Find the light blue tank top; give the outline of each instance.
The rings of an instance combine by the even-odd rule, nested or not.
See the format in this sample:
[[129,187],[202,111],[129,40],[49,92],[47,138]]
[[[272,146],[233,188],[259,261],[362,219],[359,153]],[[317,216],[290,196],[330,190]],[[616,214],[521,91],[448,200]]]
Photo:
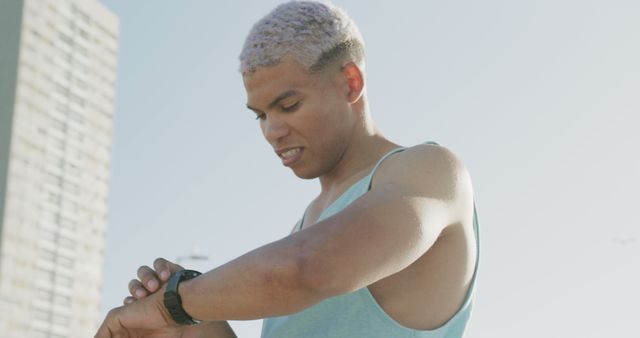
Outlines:
[[[473,225],[476,241],[477,253],[474,274],[463,304],[456,314],[447,322],[439,328],[432,330],[417,330],[403,326],[390,317],[379,305],[367,287],[345,294],[329,298],[299,312],[289,315],[267,318],[263,321],[261,338],[415,338],[420,337],[427,338],[455,338],[462,337],[471,313],[479,258],[479,240],[477,214],[474,201]],[[396,148],[382,157],[373,168],[370,174],[354,184],[326,209],[321,214],[319,221],[336,214],[370,189],[372,177],[382,162],[390,155],[402,151],[407,148]],[[302,225],[304,217],[297,224],[298,230]],[[434,142],[424,142],[428,144],[438,144]]]

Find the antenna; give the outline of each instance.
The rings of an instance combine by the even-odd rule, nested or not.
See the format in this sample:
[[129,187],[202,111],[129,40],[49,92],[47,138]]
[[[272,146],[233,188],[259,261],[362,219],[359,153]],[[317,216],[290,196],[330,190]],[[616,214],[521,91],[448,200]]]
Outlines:
[[185,260],[202,261],[208,261],[209,257],[205,255],[201,254],[201,252],[200,248],[196,245],[194,245],[190,254],[186,256],[178,256],[176,259],[176,263],[179,264],[183,261]]

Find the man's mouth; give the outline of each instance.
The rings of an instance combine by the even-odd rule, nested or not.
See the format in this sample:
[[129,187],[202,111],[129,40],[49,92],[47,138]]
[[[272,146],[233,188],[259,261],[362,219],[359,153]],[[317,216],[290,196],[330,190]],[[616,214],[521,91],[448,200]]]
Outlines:
[[281,153],[280,156],[281,158],[286,159],[291,157],[297,154],[301,151],[301,148],[294,148]]
[[282,164],[285,166],[291,166],[301,158],[303,149],[302,147],[298,147],[294,148],[290,148],[285,150],[281,150],[275,151],[282,160]]

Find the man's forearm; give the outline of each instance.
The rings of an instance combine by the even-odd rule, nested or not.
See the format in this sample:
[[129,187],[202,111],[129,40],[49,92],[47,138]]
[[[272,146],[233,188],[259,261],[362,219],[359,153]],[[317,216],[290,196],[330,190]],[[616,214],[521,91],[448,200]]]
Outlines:
[[213,322],[203,322],[199,324],[191,330],[189,335],[183,338],[237,338],[237,335],[236,335],[227,321],[215,321]]
[[194,279],[181,283],[179,289],[184,310],[193,317],[202,320],[248,320],[288,314],[299,311],[320,301],[321,297],[306,284],[300,270],[301,241],[291,236],[252,251]]

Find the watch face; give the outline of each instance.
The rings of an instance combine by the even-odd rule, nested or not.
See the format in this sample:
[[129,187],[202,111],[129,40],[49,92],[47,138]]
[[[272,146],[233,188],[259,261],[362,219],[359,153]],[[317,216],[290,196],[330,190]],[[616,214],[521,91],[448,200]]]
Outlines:
[[193,270],[181,270],[182,274],[182,276],[181,280],[188,280],[196,277],[200,275],[201,275],[201,273],[197,271]]

